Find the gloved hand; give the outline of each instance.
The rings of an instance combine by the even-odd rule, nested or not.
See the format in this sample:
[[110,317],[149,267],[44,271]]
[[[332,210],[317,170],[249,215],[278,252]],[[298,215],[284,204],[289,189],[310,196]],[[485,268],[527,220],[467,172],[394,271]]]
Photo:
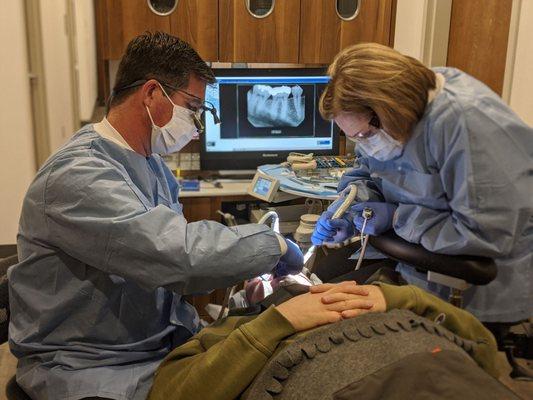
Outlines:
[[366,208],[372,209],[373,213],[372,217],[367,222],[364,231],[365,234],[375,235],[379,235],[387,231],[392,228],[394,214],[397,208],[397,206],[393,204],[384,202],[363,202],[351,207],[351,212],[356,213],[354,220],[355,227],[360,231],[363,227],[364,219],[361,212]]
[[353,223],[351,215],[349,213],[345,213],[341,218],[335,219],[331,219],[334,212],[328,210],[324,212],[318,220],[314,231],[311,237],[311,240],[314,245],[321,245],[325,242],[340,243],[355,235],[355,227]]
[[291,274],[295,274],[301,272],[304,265],[304,257],[302,252],[297,244],[288,239],[285,239],[287,246],[287,250],[285,254],[281,257],[277,265],[274,269],[274,276],[285,276]]

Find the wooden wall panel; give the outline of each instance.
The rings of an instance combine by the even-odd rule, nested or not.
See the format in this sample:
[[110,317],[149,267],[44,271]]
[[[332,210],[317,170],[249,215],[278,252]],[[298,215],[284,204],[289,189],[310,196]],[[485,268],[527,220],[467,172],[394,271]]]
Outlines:
[[268,17],[259,19],[252,16],[247,11],[244,0],[219,0],[219,54],[221,62],[233,62],[268,63],[274,62],[285,63],[298,63],[298,57],[300,12],[300,0],[277,0],[273,12]]
[[205,61],[218,61],[218,2],[211,0],[181,0],[178,4],[177,8],[170,18],[170,29],[172,34],[190,43]]
[[391,45],[391,26],[393,18],[393,0],[361,0],[359,14],[353,20],[347,21],[340,19],[336,12],[336,0],[305,0],[301,7],[300,44],[299,63],[330,63],[338,52],[342,49],[353,44],[364,42],[376,42],[386,45]]
[[145,1],[119,0],[105,0],[106,9],[107,43],[106,59],[117,60],[121,58],[129,42],[135,37],[147,31],[154,31],[158,30],[170,33],[170,16],[159,16],[152,12]]
[[511,19],[512,0],[453,0],[447,61],[447,65],[459,68],[487,84],[491,89],[501,95],[502,92],[506,61],[510,19]]

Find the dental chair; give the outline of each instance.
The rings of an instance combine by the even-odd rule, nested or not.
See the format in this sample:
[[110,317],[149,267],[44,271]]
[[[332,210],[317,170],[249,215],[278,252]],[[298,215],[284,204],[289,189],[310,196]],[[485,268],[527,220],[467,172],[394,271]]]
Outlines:
[[496,278],[497,268],[493,260],[489,258],[476,256],[454,256],[434,253],[427,250],[420,245],[411,243],[397,236],[392,230],[380,236],[370,236],[369,243],[383,254],[392,259],[413,266],[418,272],[427,273],[427,280],[451,288],[449,302],[458,307],[462,307],[462,293],[472,285],[486,285]]
[[[392,259],[413,266],[418,272],[427,273],[427,280],[450,288],[449,302],[458,307],[462,307],[463,292],[472,285],[486,285],[497,277],[497,267],[493,260],[489,258],[476,256],[453,256],[434,253],[427,250],[420,245],[408,242],[398,236],[392,230],[380,236],[370,236],[369,243],[383,254]],[[527,340],[516,335],[509,334],[510,327],[523,321],[518,321],[514,323],[496,323],[486,324],[487,328],[493,333],[498,343],[500,350],[504,351],[512,370],[510,374],[511,378],[529,380],[533,380],[533,371],[518,364],[515,358],[518,346],[528,347]],[[523,354],[527,353],[527,349],[520,352]],[[522,345],[515,343],[519,341]]]

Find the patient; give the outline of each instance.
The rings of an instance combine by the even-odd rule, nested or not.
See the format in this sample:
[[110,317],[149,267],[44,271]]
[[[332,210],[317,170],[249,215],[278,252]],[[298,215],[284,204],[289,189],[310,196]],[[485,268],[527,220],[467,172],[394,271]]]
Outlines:
[[[435,356],[439,352],[446,356],[446,346],[436,346],[428,355],[463,380],[464,385],[457,385],[456,391],[473,390],[478,394],[481,386],[489,393],[488,398],[513,398],[517,398],[492,377],[497,377],[496,358],[497,349],[494,338],[475,317],[413,286],[396,286],[379,282],[368,285],[359,285],[351,281],[334,284],[326,284],[310,287],[308,292],[291,298],[283,303],[269,307],[257,316],[234,316],[223,319],[206,328],[169,354],[157,371],[149,397],[150,400],[169,399],[212,399],[261,398],[250,383],[264,380],[265,369],[283,370],[280,376],[287,374],[294,362],[271,361],[298,342],[307,358],[313,358],[314,351],[306,347],[305,340],[321,330],[336,329],[355,343],[358,339],[349,337],[351,326],[359,321],[374,321],[367,327],[379,332],[377,322],[383,322],[382,327],[390,327],[389,341],[398,339],[392,333],[401,330],[389,323],[398,317],[401,325],[406,312],[421,321],[437,321],[441,336],[449,335],[450,343],[470,343],[469,353],[475,364],[468,359],[457,368]],[[365,344],[357,354],[341,354],[346,358],[351,357],[352,363],[370,357],[374,361],[386,358],[392,352],[381,348],[374,341],[372,345]],[[408,390],[404,377],[398,376],[398,371],[405,373],[414,367],[421,370],[416,382],[424,382],[425,368],[433,361],[411,362],[394,370],[403,390]],[[446,384],[439,389],[428,379],[434,397],[450,399],[454,398]],[[377,385],[374,378],[373,390],[365,387],[366,398],[390,398],[385,395],[381,384]],[[301,387],[296,398],[324,398],[315,392],[300,395]],[[339,399],[353,398],[346,392],[350,387],[330,398]],[[337,364],[315,364],[314,375],[317,367],[332,371]],[[389,373],[385,379],[389,382],[388,389],[399,395],[393,385],[394,380]],[[270,386],[264,391],[268,396],[281,390]],[[474,371],[475,378],[467,378],[468,368]],[[373,334],[366,335],[359,329],[363,339]],[[374,335],[386,338],[385,332]],[[410,322],[416,327],[415,319],[409,318]],[[427,322],[428,327],[437,325]],[[414,328],[404,327],[407,332]],[[480,380],[476,388],[475,379]],[[399,309],[409,311],[393,311]],[[331,335],[333,343],[337,343]]]

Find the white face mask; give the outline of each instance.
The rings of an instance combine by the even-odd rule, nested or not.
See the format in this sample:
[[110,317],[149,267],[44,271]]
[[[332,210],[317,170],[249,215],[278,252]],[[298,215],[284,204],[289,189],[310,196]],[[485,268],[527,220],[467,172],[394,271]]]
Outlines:
[[348,137],[350,140],[355,141],[357,145],[361,148],[371,157],[381,161],[388,161],[398,156],[402,153],[403,147],[402,143],[393,138],[382,129],[380,129],[374,134],[367,138],[352,138]]
[[164,155],[176,152],[180,150],[194,138],[197,137],[197,129],[193,122],[192,116],[194,112],[186,108],[174,104],[160,84],[160,86],[163,92],[173,106],[173,113],[169,122],[161,127],[155,125],[148,107],[146,107],[150,119],[152,123],[151,144],[151,152]]

